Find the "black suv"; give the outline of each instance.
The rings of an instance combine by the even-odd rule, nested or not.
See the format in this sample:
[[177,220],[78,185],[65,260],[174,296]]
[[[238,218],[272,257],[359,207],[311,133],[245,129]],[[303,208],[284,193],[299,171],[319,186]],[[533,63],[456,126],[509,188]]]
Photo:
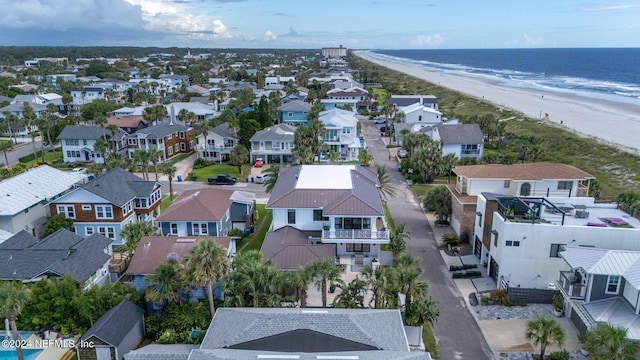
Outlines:
[[211,185],[232,185],[236,183],[236,178],[232,178],[231,176],[224,174],[220,174],[214,177],[208,178],[208,183]]

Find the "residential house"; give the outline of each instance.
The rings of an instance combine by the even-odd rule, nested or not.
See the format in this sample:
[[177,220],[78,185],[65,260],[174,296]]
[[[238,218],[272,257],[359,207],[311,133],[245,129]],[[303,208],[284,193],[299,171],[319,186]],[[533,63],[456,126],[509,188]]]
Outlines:
[[420,105],[426,106],[434,110],[438,110],[438,100],[436,96],[432,95],[391,95],[387,102],[389,104],[393,104],[398,110],[403,111],[407,107],[416,103]]
[[359,266],[377,262],[385,264],[390,262],[390,254],[380,250],[380,245],[389,243],[389,233],[386,226],[385,217],[378,191],[379,182],[376,173],[369,168],[356,165],[301,165],[282,169],[270,197],[266,207],[272,210],[273,218],[269,231],[275,231],[284,227],[290,226],[302,231],[321,231],[320,236],[312,240],[316,243],[335,245],[335,253],[341,264]]
[[419,132],[425,133],[433,140],[442,144],[441,148],[443,157],[449,154],[455,155],[459,159],[464,159],[469,158],[478,160],[483,156],[484,142],[484,136],[478,124],[449,124],[448,123],[422,128]]
[[56,139],[62,144],[63,161],[66,163],[81,162],[93,162],[97,164],[103,164],[105,161],[105,154],[100,150],[95,148],[96,141],[101,138],[107,139],[110,152],[122,155],[126,154],[126,132],[120,129],[115,134],[103,127],[95,125],[67,125]]
[[215,127],[209,131],[206,137],[201,132],[197,137],[197,146],[198,156],[210,161],[227,161],[232,150],[238,143],[239,139],[235,131],[232,131],[227,122],[225,122]]
[[358,100],[350,99],[320,99],[321,103],[324,104],[325,110],[340,109],[349,109],[355,116],[358,106]]
[[417,123],[424,124],[434,125],[443,122],[442,113],[428,106],[422,105],[418,103],[415,103],[406,107],[401,110],[404,114],[403,122],[413,124]]
[[162,154],[159,158],[160,163],[164,162],[182,153],[189,153],[195,149],[194,131],[192,127],[184,125],[169,123],[171,124],[162,123],[143,128],[127,136],[127,149],[129,157],[133,157],[134,151],[140,149],[144,150],[155,149],[160,150]]
[[[188,111],[193,112],[196,116],[196,120],[199,121],[209,120],[217,116],[217,114],[212,105],[206,104],[199,102],[174,102],[166,106],[168,116],[163,120],[165,123],[172,122],[176,123],[175,117],[184,109]],[[173,113],[175,116],[171,117]],[[184,125],[190,125],[189,123]]]
[[189,76],[185,75],[180,75],[170,74],[168,75],[160,75],[158,78],[158,82],[166,85],[169,89],[174,90],[178,89],[183,85],[189,86]]
[[265,78],[265,86],[274,85],[281,85],[285,86],[291,81],[296,84],[296,80],[295,76],[283,76],[277,75],[279,76],[269,76]]
[[145,331],[144,318],[144,310],[128,300],[124,300],[110,309],[103,315],[80,337],[79,343],[91,344],[94,346],[77,346],[76,351],[78,360],[91,360],[95,359],[102,360],[107,359],[120,360],[124,359],[125,354],[137,348],[140,343],[144,340]]
[[260,250],[265,260],[270,260],[275,267],[284,271],[294,271],[301,267],[304,267],[319,260],[327,259],[332,261],[336,258],[335,247],[333,244],[317,244],[315,239],[321,238],[321,230],[307,231],[299,230],[291,226],[285,226],[273,231],[268,232]]
[[212,88],[209,88],[198,85],[192,85],[187,87],[187,92],[195,93],[199,95],[200,96],[208,96],[212,94]]
[[253,224],[254,194],[245,192],[223,189],[204,188],[195,190],[188,190],[182,193],[157,219],[157,225],[162,235],[167,236],[226,236],[229,230],[234,229],[234,224],[241,229],[248,228]]
[[360,148],[362,147],[361,141],[357,135],[357,126],[358,120],[353,112],[336,108],[324,111],[319,113],[319,121],[322,122],[326,130],[324,138],[325,143],[329,146],[330,151],[334,151],[340,154],[340,157],[345,160],[357,160]]
[[112,246],[124,245],[127,241],[120,234],[126,224],[139,221],[152,222],[155,211],[161,201],[161,186],[158,182],[144,180],[121,168],[115,168],[66,194],[50,202],[51,215],[64,214],[67,218],[74,219],[74,233],[87,237],[97,233],[103,235],[112,240]]
[[28,102],[22,102],[18,103],[12,103],[4,107],[0,108],[0,119],[4,119],[4,113],[7,112],[18,117],[21,121],[10,124],[10,128],[2,129],[0,135],[7,136],[15,136],[24,138],[25,136],[29,136],[33,131],[37,131],[37,126],[33,124],[29,124],[22,120],[25,108],[29,107],[33,109],[37,117],[43,117],[46,111],[46,106],[40,104]]
[[144,116],[122,116],[112,115],[107,118],[107,125],[115,125],[122,129],[128,134],[132,134],[141,129],[145,128],[149,126],[149,122],[142,117]]
[[47,204],[50,200],[58,198],[75,187],[77,183],[86,180],[86,175],[61,171],[46,165],[42,165],[0,182],[0,229],[7,231],[14,234],[24,230],[39,238],[43,236],[50,213]]
[[0,279],[4,280],[37,281],[43,278],[60,278],[69,274],[75,282],[85,290],[94,285],[102,285],[108,280],[108,265],[112,255],[110,246],[111,240],[99,234],[95,234],[85,239],[66,229],[61,229],[41,240],[39,240],[25,231],[22,231],[0,244],[0,256],[3,260],[0,264]]
[[306,125],[308,122],[308,116],[311,109],[311,105],[303,101],[299,100],[294,100],[286,103],[277,108],[278,114],[279,123],[295,126],[302,125]]
[[595,326],[601,322],[625,329],[629,340],[640,341],[640,251],[625,251],[583,247],[568,246],[558,254],[569,267],[564,271],[560,271],[557,282],[557,286],[563,297],[564,312],[572,321],[579,331],[584,331]]
[[228,259],[231,260],[236,252],[236,238],[230,237],[223,237],[203,236],[199,237],[161,236],[146,236],[142,238],[137,247],[125,274],[125,282],[132,281],[137,291],[143,291],[148,285],[146,277],[155,273],[155,269],[161,264],[169,261],[173,261],[182,264],[185,256],[188,255],[192,247],[198,242],[203,241],[214,240],[221,248],[225,249]]
[[86,86],[83,88],[75,87],[71,89],[70,93],[73,99],[73,103],[76,105],[83,105],[91,102],[98,99],[104,99],[104,88],[97,86]]
[[294,145],[294,141],[295,127],[285,124],[278,124],[266,128],[255,133],[250,140],[251,148],[250,153],[251,161],[255,162],[257,158],[262,158],[266,164],[279,163],[292,163],[293,159],[292,152]]
[[[476,211],[478,196],[483,192],[507,195],[512,195],[546,197],[581,197],[588,196],[589,183],[593,176],[573,166],[564,164],[541,162],[506,165],[497,164],[457,166],[453,169],[457,179],[455,186],[449,186],[452,197],[452,208],[451,225],[456,233],[463,238],[471,238],[476,220]],[[485,239],[486,247],[488,249],[488,239]],[[485,222],[491,220],[485,218]]]
[[46,75],[46,84],[50,86],[57,86],[59,81],[71,82],[75,82],[76,80],[76,75],[74,74],[52,74],[50,75]]
[[355,106],[351,109],[358,110],[369,110],[369,103],[367,102],[368,96],[368,92],[361,87],[351,86],[352,87],[346,88],[337,87],[327,92],[327,98],[333,100],[353,100],[357,101]]

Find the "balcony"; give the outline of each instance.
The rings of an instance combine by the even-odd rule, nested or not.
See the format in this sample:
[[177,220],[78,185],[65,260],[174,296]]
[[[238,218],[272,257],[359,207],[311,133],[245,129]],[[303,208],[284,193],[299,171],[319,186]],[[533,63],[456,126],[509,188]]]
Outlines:
[[389,231],[385,230],[377,231],[374,232],[370,230],[360,229],[337,229],[335,230],[323,230],[322,235],[322,239],[333,239],[374,240],[382,240],[384,241],[389,239]]
[[578,280],[573,271],[561,271],[557,284],[563,293],[567,295],[569,299],[576,300],[584,300],[586,295],[586,286],[582,285]]

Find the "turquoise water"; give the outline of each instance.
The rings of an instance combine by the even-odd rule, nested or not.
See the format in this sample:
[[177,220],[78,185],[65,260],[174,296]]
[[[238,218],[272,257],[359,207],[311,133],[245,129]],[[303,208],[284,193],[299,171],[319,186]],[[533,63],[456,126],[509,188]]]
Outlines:
[[[34,332],[24,331],[18,331],[20,339],[26,339],[30,337],[33,333]],[[3,329],[0,333],[0,341],[4,340],[7,338],[6,331],[4,330]]]
[[[15,349],[8,349],[2,348],[0,351],[0,360],[17,360],[18,358]],[[43,350],[39,349],[23,349],[24,356],[25,360],[35,360],[38,356]]]

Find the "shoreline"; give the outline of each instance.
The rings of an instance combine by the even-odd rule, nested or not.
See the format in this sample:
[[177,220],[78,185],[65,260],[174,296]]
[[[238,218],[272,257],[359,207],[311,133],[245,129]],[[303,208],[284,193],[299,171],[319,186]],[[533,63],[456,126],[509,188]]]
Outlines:
[[498,107],[511,109],[533,119],[539,119],[573,132],[581,136],[594,138],[602,142],[632,153],[640,153],[640,144],[636,139],[636,134],[640,134],[640,105],[582,96],[566,91],[539,90],[530,88],[502,85],[499,80],[487,79],[470,75],[452,74],[441,70],[408,63],[396,62],[373,57],[369,51],[354,51],[355,55],[378,65],[413,76],[426,81],[488,102]]

